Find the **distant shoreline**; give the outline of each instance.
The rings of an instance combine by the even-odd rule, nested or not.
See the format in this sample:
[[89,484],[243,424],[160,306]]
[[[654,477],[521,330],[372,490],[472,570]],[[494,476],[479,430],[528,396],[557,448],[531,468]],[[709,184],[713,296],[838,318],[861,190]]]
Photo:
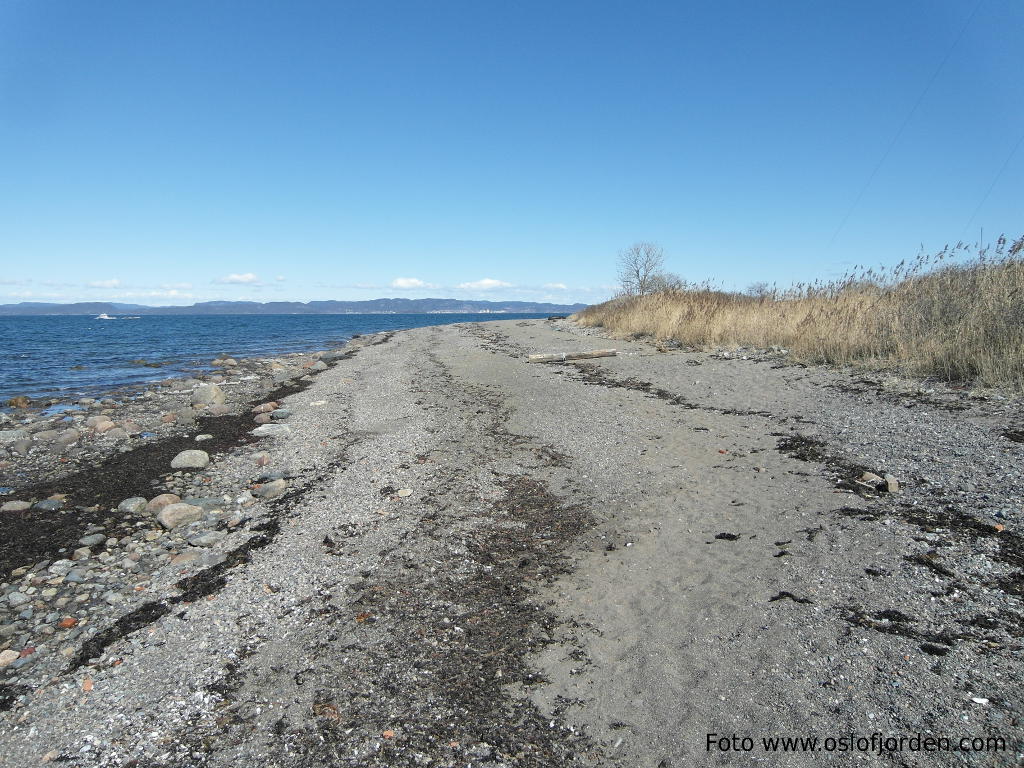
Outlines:
[[62,303],[24,302],[0,305],[0,316],[139,315],[326,315],[385,314],[571,314],[584,309],[587,305],[582,303],[562,304],[547,302],[464,300],[433,298],[416,299],[396,298],[381,298],[361,301],[261,302],[231,301],[212,301],[179,306],[154,306],[106,302],[82,302]]

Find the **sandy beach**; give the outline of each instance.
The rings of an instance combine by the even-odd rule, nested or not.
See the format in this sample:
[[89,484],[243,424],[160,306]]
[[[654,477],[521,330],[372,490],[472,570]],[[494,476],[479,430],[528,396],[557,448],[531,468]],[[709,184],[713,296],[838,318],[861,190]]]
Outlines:
[[[692,352],[640,340],[611,340],[563,319],[458,324],[361,337],[344,349],[224,372],[224,402],[191,406],[205,379],[169,388],[181,402],[110,407],[108,431],[125,420],[159,426],[147,441],[100,442],[62,468],[58,452],[19,452],[6,443],[2,478],[16,504],[0,514],[4,573],[0,578],[0,765],[139,766],[637,766],[744,765],[1013,766],[1021,764],[1024,660],[1024,448],[1019,399],[877,374],[792,365],[782,351]],[[618,356],[575,362],[530,365],[527,355],[610,348]],[[791,749],[770,745],[776,737],[816,738]],[[949,749],[912,749],[911,738],[945,744]],[[193,466],[180,454],[205,451]]]

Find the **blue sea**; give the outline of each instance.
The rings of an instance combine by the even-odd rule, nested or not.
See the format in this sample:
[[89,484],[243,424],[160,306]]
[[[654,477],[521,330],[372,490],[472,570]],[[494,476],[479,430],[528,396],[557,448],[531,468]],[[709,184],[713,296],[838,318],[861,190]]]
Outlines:
[[[229,315],[217,316],[142,316],[137,319],[100,320],[90,316],[0,316],[0,405],[18,394],[34,398],[91,396],[128,384],[139,384],[209,369],[210,361],[223,353],[237,358],[309,351],[340,346],[354,335],[440,324],[546,317],[542,314],[480,314]],[[136,360],[162,364],[159,368],[142,367]]]

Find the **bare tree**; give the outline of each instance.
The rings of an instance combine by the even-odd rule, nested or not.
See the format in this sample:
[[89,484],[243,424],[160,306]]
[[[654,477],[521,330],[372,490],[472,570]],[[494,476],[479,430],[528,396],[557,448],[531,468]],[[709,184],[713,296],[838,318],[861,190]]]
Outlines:
[[746,295],[761,299],[772,297],[774,293],[773,287],[765,281],[757,281],[749,285],[746,290]]
[[663,250],[657,245],[647,242],[639,242],[620,252],[618,258],[618,274],[623,294],[627,295],[642,296],[654,292],[656,282],[655,277],[661,274],[664,262]]

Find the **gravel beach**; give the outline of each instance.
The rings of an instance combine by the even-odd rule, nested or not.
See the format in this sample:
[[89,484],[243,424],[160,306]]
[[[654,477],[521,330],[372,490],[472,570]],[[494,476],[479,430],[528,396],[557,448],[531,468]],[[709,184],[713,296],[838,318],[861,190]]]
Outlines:
[[[640,340],[611,340],[563,319],[432,326],[357,338],[343,349],[267,360],[221,360],[216,373],[69,409],[21,410],[0,431],[0,559],[0,766],[543,766],[1018,766],[1024,759],[1024,427],[1018,398],[883,375],[788,364],[783,351],[692,352]],[[952,750],[858,748],[874,736],[949,740]],[[553,364],[529,364],[529,354],[594,351],[609,346],[618,356]],[[819,738],[817,746],[785,751],[763,741],[782,736]]]

